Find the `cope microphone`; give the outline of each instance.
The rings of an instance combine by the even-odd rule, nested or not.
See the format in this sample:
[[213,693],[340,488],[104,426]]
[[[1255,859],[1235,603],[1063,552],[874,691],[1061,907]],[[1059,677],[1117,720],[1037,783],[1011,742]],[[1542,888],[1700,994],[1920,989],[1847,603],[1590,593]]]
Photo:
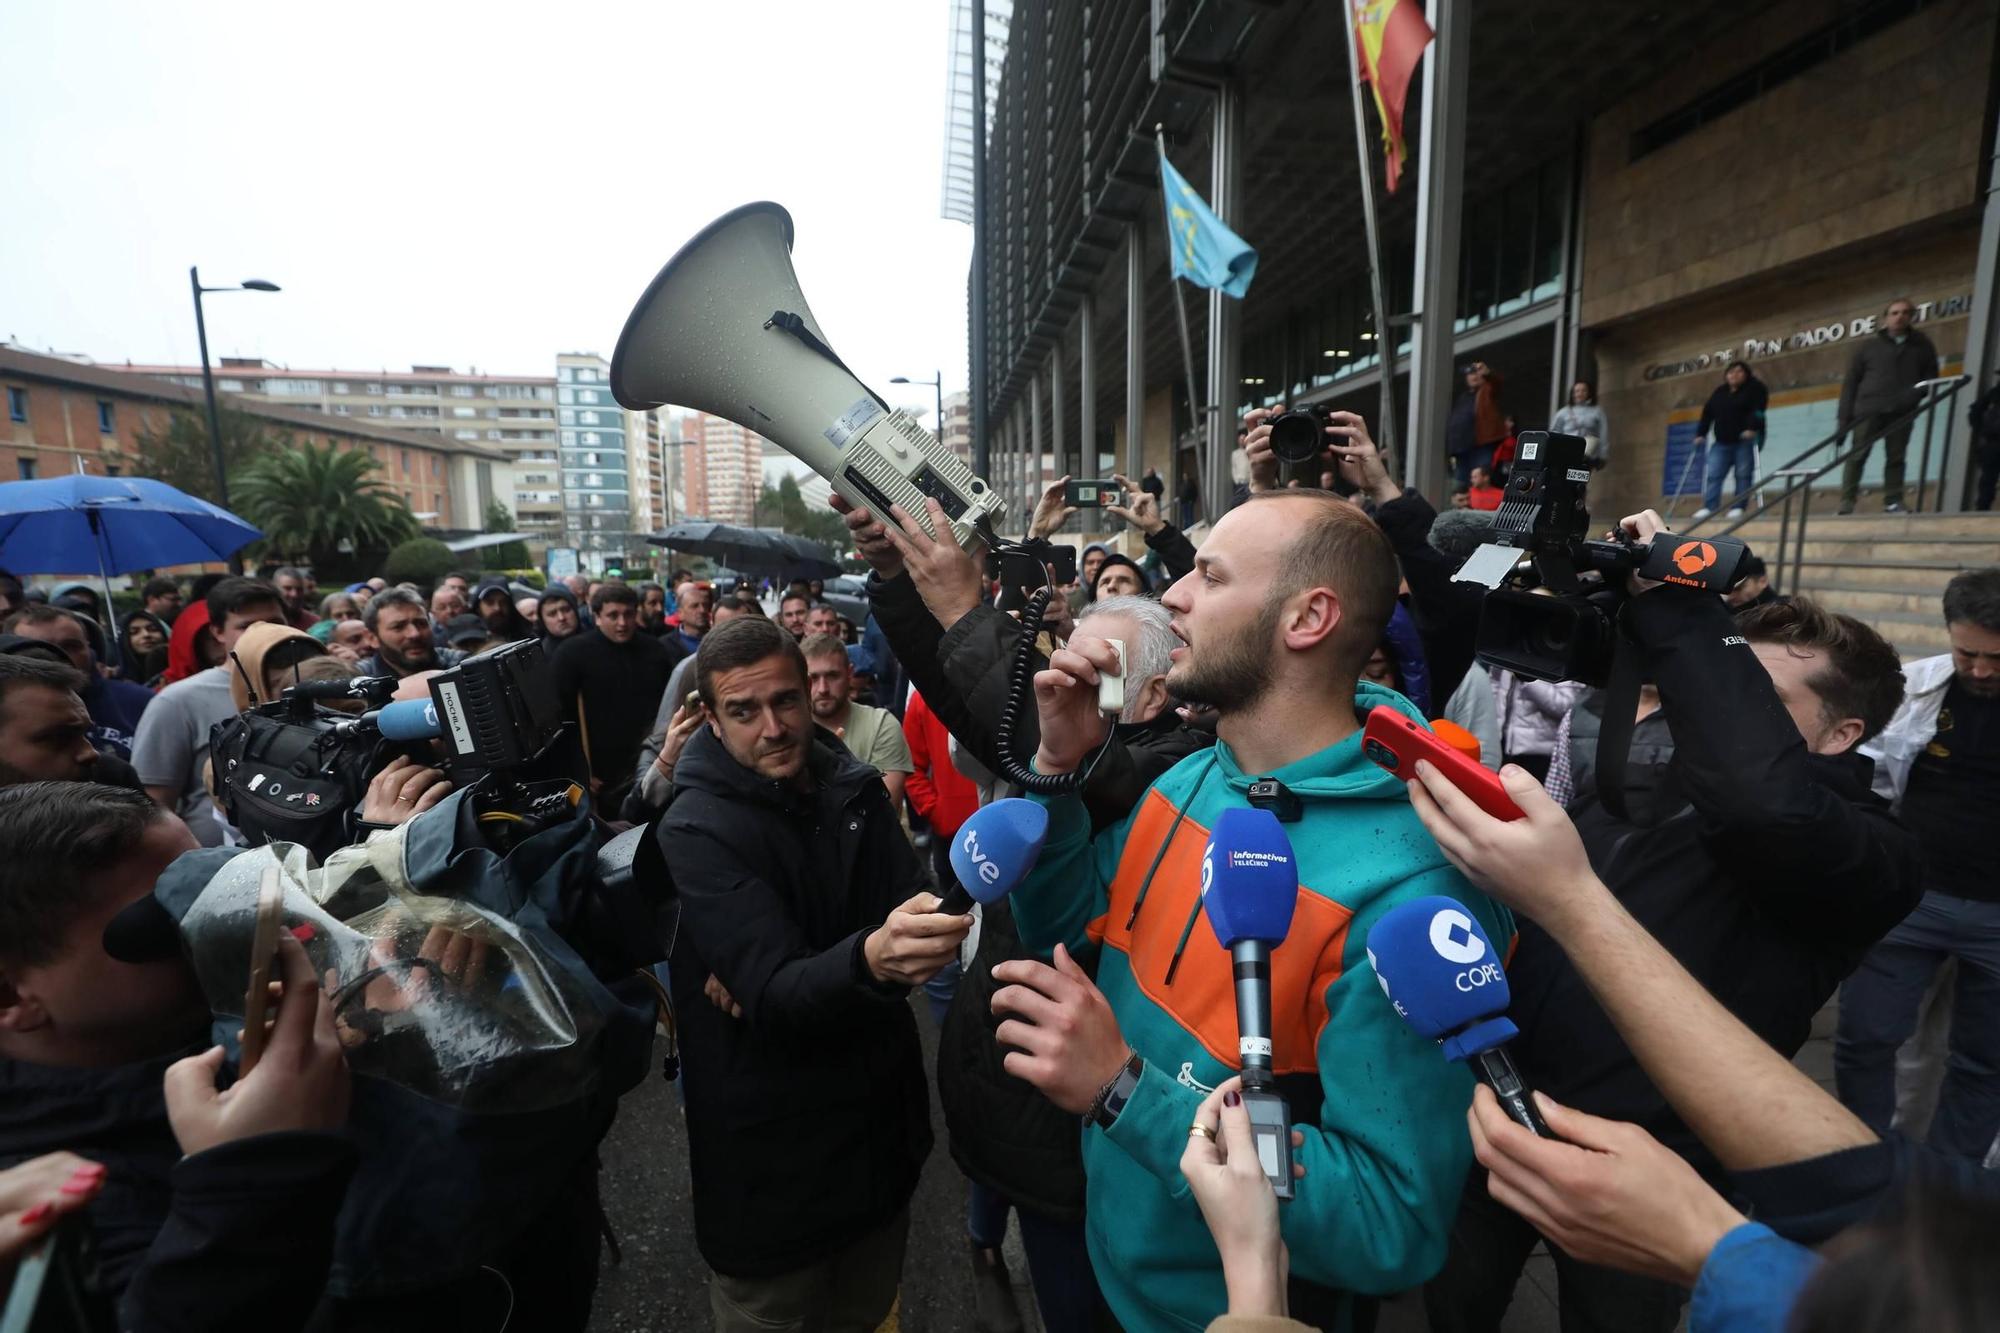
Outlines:
[[1510,1002],[1509,987],[1497,953],[1478,922],[1454,898],[1431,896],[1400,904],[1380,917],[1368,934],[1367,954],[1382,987],[1399,1015],[1421,1036],[1439,1043],[1447,1058],[1468,1063],[1477,1077],[1491,1088],[1509,1117],[1538,1136],[1554,1139],[1504,1045],[1519,1032],[1505,1014]]
[[969,912],[974,902],[990,904],[1006,896],[1035,864],[1046,839],[1049,819],[1045,806],[1019,797],[993,801],[972,814],[953,836],[949,859],[957,882],[946,891],[937,912],[956,916]]
[[1233,958],[1243,1102],[1248,1113],[1261,1165],[1279,1199],[1293,1197],[1290,1109],[1274,1084],[1270,954],[1287,936],[1297,900],[1298,878],[1293,850],[1277,816],[1270,809],[1230,808],[1217,818],[1202,861],[1202,893],[1206,914],[1219,942],[1230,951]]

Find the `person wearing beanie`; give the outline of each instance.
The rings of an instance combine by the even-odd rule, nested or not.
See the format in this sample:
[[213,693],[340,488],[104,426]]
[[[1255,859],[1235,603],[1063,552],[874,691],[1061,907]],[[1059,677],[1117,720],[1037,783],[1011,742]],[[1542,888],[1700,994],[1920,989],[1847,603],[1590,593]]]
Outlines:
[[1089,584],[1091,602],[1120,596],[1151,595],[1150,582],[1144,571],[1135,561],[1117,552],[1107,552]]

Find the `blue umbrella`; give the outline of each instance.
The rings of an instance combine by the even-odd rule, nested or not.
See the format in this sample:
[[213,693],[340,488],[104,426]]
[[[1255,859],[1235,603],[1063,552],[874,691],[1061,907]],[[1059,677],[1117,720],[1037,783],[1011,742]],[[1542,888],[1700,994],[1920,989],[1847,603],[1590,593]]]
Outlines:
[[16,573],[82,572],[96,567],[106,584],[106,611],[110,608],[108,574],[225,559],[264,534],[229,512],[154,479],[102,477],[78,474],[43,480],[0,483],[0,566]]

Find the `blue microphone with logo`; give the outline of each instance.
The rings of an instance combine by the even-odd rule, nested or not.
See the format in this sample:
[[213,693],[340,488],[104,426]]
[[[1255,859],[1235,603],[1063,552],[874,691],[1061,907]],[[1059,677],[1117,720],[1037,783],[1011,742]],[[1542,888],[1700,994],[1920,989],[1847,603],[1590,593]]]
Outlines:
[[1006,896],[1035,864],[1046,839],[1049,819],[1045,806],[1019,797],[993,801],[972,814],[953,836],[949,860],[957,882],[945,892],[937,912],[957,916],[969,912],[974,902],[990,904]]
[[1505,1014],[1511,1000],[1507,980],[1494,946],[1461,902],[1448,897],[1432,896],[1400,904],[1380,917],[1368,934],[1367,953],[1381,986],[1399,1015],[1421,1036],[1439,1043],[1447,1058],[1468,1063],[1477,1077],[1491,1088],[1508,1116],[1540,1137],[1553,1138],[1504,1045],[1519,1032]]
[[1230,808],[1217,818],[1202,861],[1202,893],[1205,912],[1219,942],[1232,953],[1243,1101],[1249,1116],[1261,1166],[1280,1200],[1293,1197],[1290,1111],[1274,1083],[1270,954],[1288,935],[1298,894],[1297,868],[1291,845],[1276,814],[1263,808]]

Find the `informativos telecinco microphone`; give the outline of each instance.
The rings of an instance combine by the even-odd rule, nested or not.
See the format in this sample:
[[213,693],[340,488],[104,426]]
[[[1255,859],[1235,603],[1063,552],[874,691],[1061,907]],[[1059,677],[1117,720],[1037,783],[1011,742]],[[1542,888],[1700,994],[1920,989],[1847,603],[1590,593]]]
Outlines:
[[1511,996],[1499,955],[1479,924],[1458,900],[1435,895],[1397,905],[1376,921],[1367,938],[1367,954],[1381,985],[1397,1012],[1421,1037],[1438,1042],[1448,1059],[1467,1062],[1477,1077],[1491,1088],[1509,1117],[1542,1138],[1553,1138],[1504,1046],[1519,1030],[1505,1015]]
[[1006,896],[1036,863],[1048,832],[1048,815],[1045,806],[1019,797],[993,801],[972,814],[953,836],[949,859],[957,882],[946,890],[937,912],[956,916],[969,912],[974,902],[990,904]]
[[1291,845],[1275,813],[1261,808],[1230,808],[1217,818],[1202,861],[1202,890],[1205,912],[1218,940],[1233,956],[1243,1102],[1249,1115],[1261,1166],[1280,1200],[1293,1195],[1290,1110],[1274,1083],[1270,954],[1288,935],[1298,893],[1297,868]]

